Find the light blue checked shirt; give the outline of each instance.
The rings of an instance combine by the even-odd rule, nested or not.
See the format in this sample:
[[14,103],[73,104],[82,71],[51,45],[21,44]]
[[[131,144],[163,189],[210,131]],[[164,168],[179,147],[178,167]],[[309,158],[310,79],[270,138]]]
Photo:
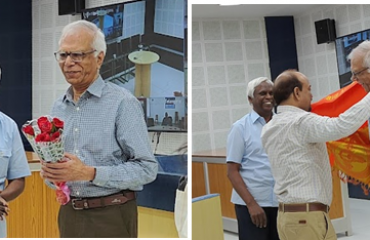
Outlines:
[[125,189],[136,191],[143,189],[143,185],[153,181],[157,177],[158,165],[150,147],[148,134],[141,105],[137,99],[127,90],[112,83],[105,83],[99,75],[97,80],[87,89],[75,105],[71,86],[64,95],[55,102],[51,112],[53,117],[57,117],[64,121],[64,127],[63,138],[65,142],[65,151],[77,155],[85,164],[96,168],[96,175],[93,182],[85,181],[66,182],[71,191],[71,196],[86,197],[102,196],[112,194]]
[[[10,118],[1,112],[0,113],[0,191],[4,190],[5,186],[5,183],[7,179],[11,180],[25,177],[31,175],[30,169],[28,163],[23,145],[17,124]],[[6,238],[6,219],[0,222],[0,238]]]
[[[267,155],[262,146],[260,135],[263,127],[266,123],[264,118],[260,116],[253,110],[234,123],[229,132],[227,140],[227,162],[234,162],[241,165],[239,171],[249,191],[257,203],[262,207],[277,207],[278,203],[273,190],[275,182],[272,175],[270,163]],[[240,205],[246,205],[246,204],[236,191],[234,188],[232,191],[231,202]]]

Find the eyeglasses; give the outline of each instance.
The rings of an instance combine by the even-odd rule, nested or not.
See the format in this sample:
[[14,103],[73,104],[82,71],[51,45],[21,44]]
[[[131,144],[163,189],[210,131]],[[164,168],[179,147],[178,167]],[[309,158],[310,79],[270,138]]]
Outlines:
[[70,56],[73,62],[82,62],[86,55],[96,52],[96,50],[90,50],[92,51],[84,52],[56,52],[54,53],[55,57],[58,62],[62,62],[66,61],[67,57]]
[[368,67],[365,68],[357,72],[352,72],[352,77],[351,78],[352,80],[357,79],[358,79],[358,76],[366,70],[367,70],[370,68]]

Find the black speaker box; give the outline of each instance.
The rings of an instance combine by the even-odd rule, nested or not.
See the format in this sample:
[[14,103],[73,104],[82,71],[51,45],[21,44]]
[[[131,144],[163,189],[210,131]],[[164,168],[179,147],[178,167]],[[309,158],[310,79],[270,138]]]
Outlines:
[[71,14],[73,15],[81,12],[82,9],[85,9],[85,0],[58,0],[58,14],[61,15],[66,15]]
[[316,34],[317,40],[317,44],[325,43],[329,43],[335,41],[336,37],[335,22],[333,19],[322,19],[324,20],[316,21],[315,24]]

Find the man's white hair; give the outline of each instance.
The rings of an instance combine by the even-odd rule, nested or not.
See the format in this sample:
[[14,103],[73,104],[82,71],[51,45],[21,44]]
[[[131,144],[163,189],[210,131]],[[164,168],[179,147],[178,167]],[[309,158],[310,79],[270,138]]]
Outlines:
[[64,38],[69,35],[82,30],[82,29],[88,32],[93,37],[93,41],[91,47],[96,50],[95,56],[96,56],[101,52],[103,52],[105,56],[107,47],[106,45],[105,36],[103,32],[94,24],[85,20],[78,20],[67,25],[63,28],[61,36],[58,44],[60,45]]
[[[370,41],[368,40],[366,40],[361,43],[355,48],[353,49],[347,57],[347,60],[350,61],[355,53],[360,53],[364,56],[363,63],[363,67],[369,67],[370,69]],[[369,72],[370,72],[369,68],[368,71]]]
[[266,82],[272,86],[275,84],[272,81],[266,77],[259,77],[250,81],[247,86],[247,95],[248,99],[249,97],[253,99],[254,97],[254,92],[257,86],[259,86],[261,83]]

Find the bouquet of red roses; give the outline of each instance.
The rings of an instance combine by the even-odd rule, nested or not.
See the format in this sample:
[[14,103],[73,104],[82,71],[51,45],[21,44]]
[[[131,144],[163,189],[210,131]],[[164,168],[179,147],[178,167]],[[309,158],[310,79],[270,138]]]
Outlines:
[[[22,127],[22,131],[31,145],[33,149],[38,155],[41,161],[47,162],[51,162],[56,163],[65,161],[64,156],[64,145],[62,137],[64,122],[57,118],[53,118],[49,116],[41,116],[43,117],[26,122]],[[65,182],[58,182],[54,184],[58,187],[56,193],[58,202],[64,205],[70,200],[69,191],[68,187]]]

